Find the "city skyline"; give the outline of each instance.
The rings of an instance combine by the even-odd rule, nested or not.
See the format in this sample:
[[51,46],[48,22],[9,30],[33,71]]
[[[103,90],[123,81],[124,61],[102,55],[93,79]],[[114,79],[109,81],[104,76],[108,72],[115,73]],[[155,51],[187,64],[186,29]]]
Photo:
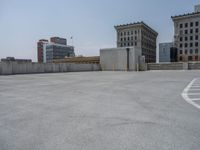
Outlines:
[[178,0],[175,1],[171,0],[167,1],[161,0],[154,0],[150,2],[143,0],[128,0],[122,1],[118,0],[96,1],[92,0],[80,1],[81,0],[70,1],[58,0],[60,1],[48,0],[41,1],[37,0],[33,1],[18,0],[2,0],[0,3],[0,34],[1,32],[0,41],[0,57],[13,56],[17,58],[29,58],[36,62],[37,58],[37,40],[55,36],[67,38],[69,46],[72,44],[70,37],[74,36],[73,45],[75,46],[75,53],[78,55],[83,55],[87,56],[98,55],[101,48],[116,47],[116,33],[114,27],[115,25],[143,21],[148,24],[159,33],[157,44],[164,42],[172,42],[173,38],[173,23],[171,19],[171,16],[194,12],[194,5],[199,4],[198,0],[183,0],[181,4]]

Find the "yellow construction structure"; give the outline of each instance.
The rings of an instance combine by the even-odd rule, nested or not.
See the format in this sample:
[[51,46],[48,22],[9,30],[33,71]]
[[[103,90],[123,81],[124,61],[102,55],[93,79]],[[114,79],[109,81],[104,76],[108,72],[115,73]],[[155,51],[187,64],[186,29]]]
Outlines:
[[55,63],[69,63],[84,64],[99,64],[100,62],[100,57],[98,56],[86,57],[80,56],[82,57],[67,57],[63,59],[56,59],[52,61]]

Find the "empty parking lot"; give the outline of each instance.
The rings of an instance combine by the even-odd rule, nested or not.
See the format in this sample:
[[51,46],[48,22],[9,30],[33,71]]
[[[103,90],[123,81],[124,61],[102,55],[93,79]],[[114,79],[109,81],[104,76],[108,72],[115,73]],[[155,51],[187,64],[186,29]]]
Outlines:
[[[0,149],[3,150],[98,150],[160,150],[198,150],[200,147],[200,109],[188,103],[182,96],[184,90],[193,79],[200,78],[200,71],[151,71],[149,72],[93,72],[71,73],[49,74],[20,75],[12,76],[0,76]],[[195,89],[195,93],[200,92]],[[198,100],[195,103],[200,104]]]

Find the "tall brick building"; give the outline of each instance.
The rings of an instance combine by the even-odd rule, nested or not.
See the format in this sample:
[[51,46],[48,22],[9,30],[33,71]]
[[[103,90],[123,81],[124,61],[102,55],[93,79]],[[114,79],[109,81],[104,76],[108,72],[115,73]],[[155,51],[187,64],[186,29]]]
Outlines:
[[200,6],[198,5],[196,6],[195,7],[195,12],[181,15],[176,16],[172,16],[172,19],[174,23],[174,42],[175,46],[178,50],[178,61],[185,61],[183,62],[192,61],[200,61]]
[[49,40],[43,39],[42,39],[38,41],[37,44],[37,51],[38,61],[39,63],[43,63],[43,52],[44,44],[49,42],[47,41]]
[[142,51],[142,55],[145,56],[145,59],[147,63],[152,62],[156,62],[156,42],[158,34],[158,33],[146,24],[143,22],[136,22],[138,23],[134,23],[128,24],[115,26],[115,28],[117,32],[117,47],[133,47],[131,46],[139,47]]

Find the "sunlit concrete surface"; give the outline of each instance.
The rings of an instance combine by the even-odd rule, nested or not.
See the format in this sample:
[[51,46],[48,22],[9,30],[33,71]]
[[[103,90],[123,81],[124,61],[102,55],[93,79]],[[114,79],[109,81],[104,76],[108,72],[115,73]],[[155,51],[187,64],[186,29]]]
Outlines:
[[186,86],[195,78],[200,78],[200,71],[152,71],[148,72],[93,72],[71,73],[49,74],[26,75],[6,76],[0,76],[0,150],[198,150],[200,147],[200,110],[189,104],[182,98],[181,94]]

